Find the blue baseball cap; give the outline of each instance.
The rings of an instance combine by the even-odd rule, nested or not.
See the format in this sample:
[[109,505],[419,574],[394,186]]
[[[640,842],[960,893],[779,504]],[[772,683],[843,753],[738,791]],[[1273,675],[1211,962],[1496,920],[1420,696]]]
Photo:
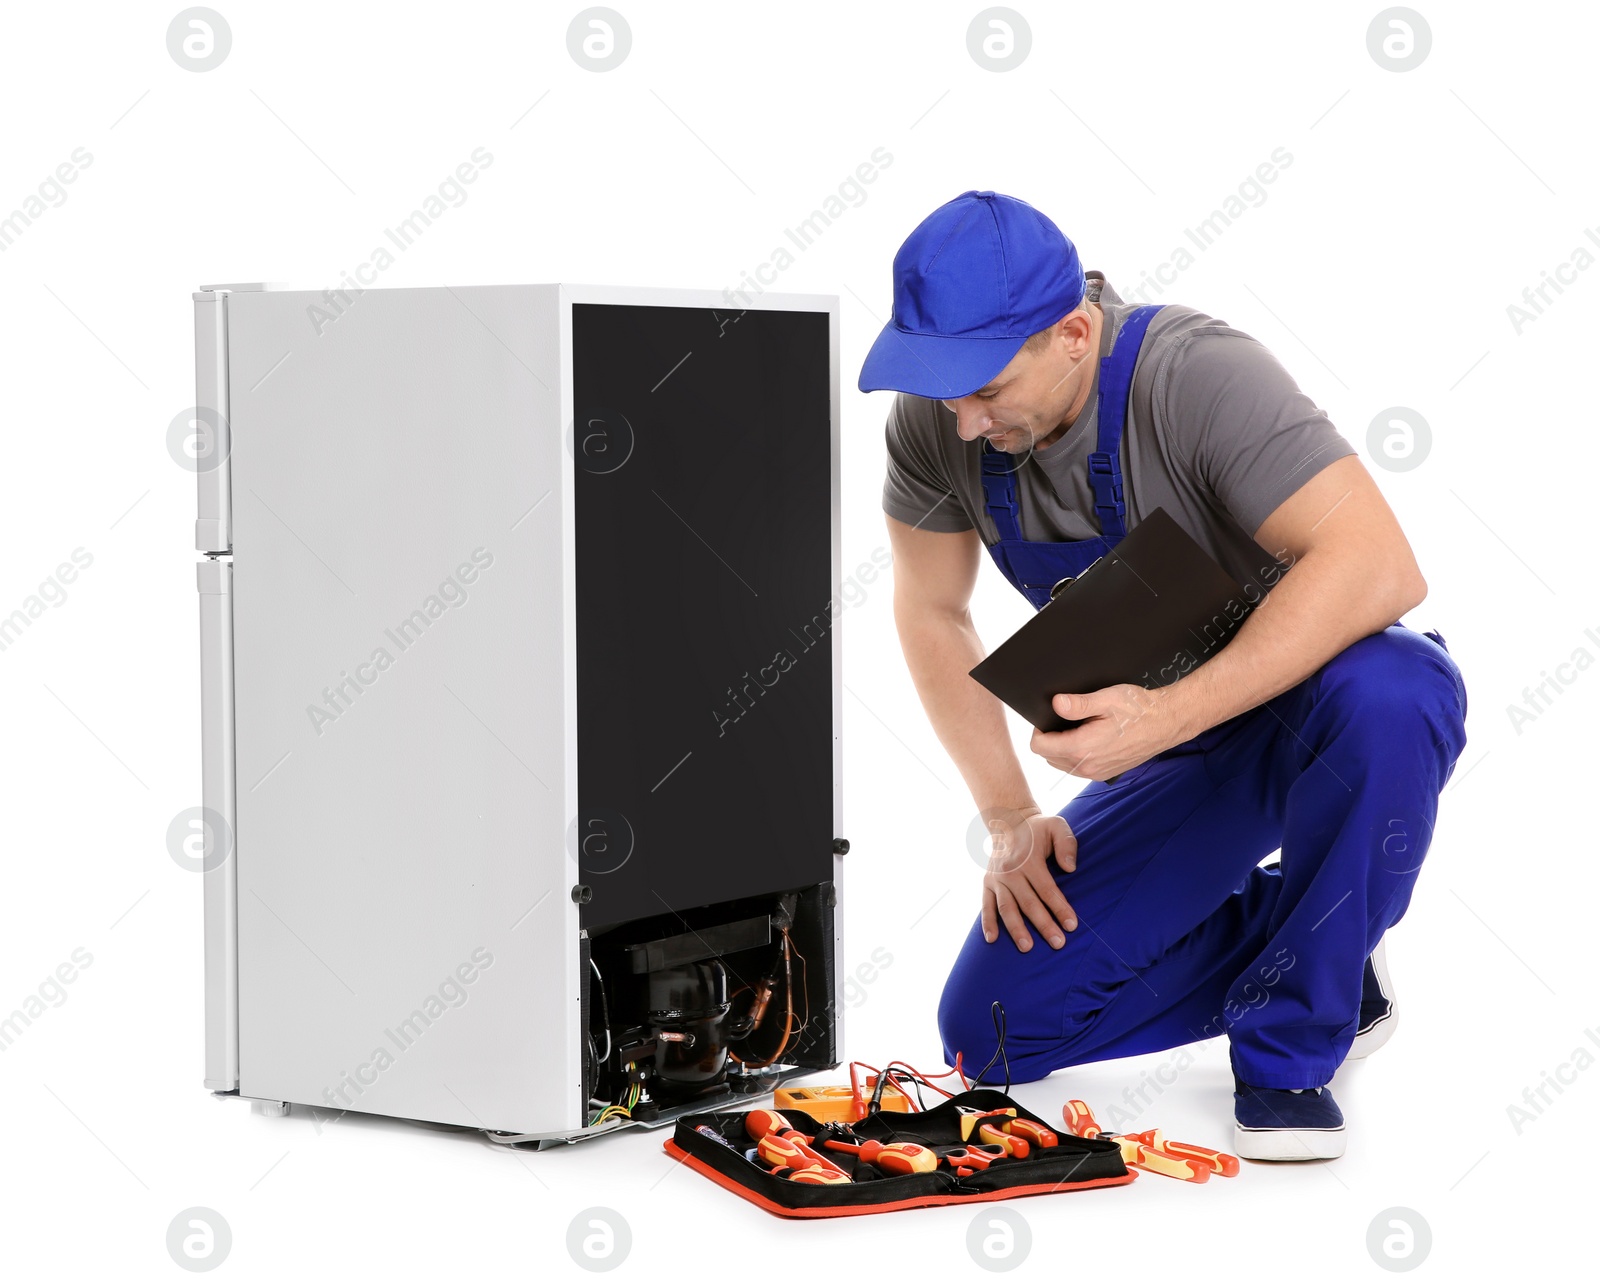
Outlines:
[[867,354],[857,383],[861,391],[892,389],[931,399],[956,399],[978,390],[1005,368],[1027,339],[1075,309],[1084,297],[1085,275],[1075,246],[1048,217],[1022,200],[990,191],[969,190],[938,208],[918,225],[894,256],[892,315]]

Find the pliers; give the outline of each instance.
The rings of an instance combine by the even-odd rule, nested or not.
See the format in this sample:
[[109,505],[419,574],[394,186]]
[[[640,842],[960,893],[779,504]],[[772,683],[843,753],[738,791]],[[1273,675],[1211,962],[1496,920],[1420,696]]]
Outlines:
[[1002,1145],[983,1143],[935,1148],[935,1152],[940,1161],[956,1171],[959,1178],[985,1170],[997,1160],[1007,1158],[1009,1153]]

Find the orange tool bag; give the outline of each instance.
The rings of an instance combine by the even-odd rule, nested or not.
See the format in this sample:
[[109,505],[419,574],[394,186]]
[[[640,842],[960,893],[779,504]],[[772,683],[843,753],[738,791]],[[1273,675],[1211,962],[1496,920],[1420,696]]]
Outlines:
[[[1126,1166],[1116,1143],[1102,1138],[1082,1138],[1053,1128],[1003,1092],[981,1088],[958,1093],[933,1108],[908,1113],[882,1110],[847,1126],[826,1126],[802,1110],[776,1111],[803,1140],[800,1145],[850,1178],[835,1184],[814,1183],[779,1174],[757,1154],[758,1140],[749,1130],[750,1111],[717,1111],[680,1116],[664,1151],[730,1191],[781,1217],[800,1218],[858,1215],[937,1205],[966,1204],[1040,1194],[1128,1184],[1138,1173]],[[988,1144],[968,1116],[963,1136],[963,1113],[1000,1111],[1009,1108],[1015,1115],[991,1117],[997,1123],[1013,1118],[1040,1126],[1055,1138],[1025,1144]],[[892,1159],[867,1159],[868,1142],[912,1144],[934,1154],[936,1165],[930,1171],[890,1172]],[[823,1145],[828,1138],[842,1138],[863,1148],[863,1155]],[[956,1154],[957,1149],[979,1147],[976,1161]]]

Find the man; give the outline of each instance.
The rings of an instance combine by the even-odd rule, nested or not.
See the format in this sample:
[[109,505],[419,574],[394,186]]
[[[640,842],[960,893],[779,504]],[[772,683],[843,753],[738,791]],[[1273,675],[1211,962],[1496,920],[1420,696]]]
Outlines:
[[[1220,1033],[1230,1037],[1238,1154],[1257,1159],[1332,1158],[1344,1153],[1344,1119],[1327,1086],[1342,1060],[1372,1050],[1396,1025],[1380,940],[1404,912],[1431,835],[1438,796],[1464,747],[1465,687],[1441,636],[1398,625],[1427,587],[1397,521],[1351,447],[1261,344],[1189,306],[1128,306],[1049,219],[1020,199],[969,190],[924,219],[895,255],[893,315],[867,355],[858,387],[900,391],[887,421],[888,470],[882,498],[895,562],[895,618],[908,666],[929,718],[995,837],[980,910],[944,988],[938,1017],[947,1063],[984,1064],[981,1079],[1035,1080],[1067,1065],[1163,1050]],[[1023,776],[998,701],[967,674],[985,655],[967,608],[983,548],[1036,608],[1060,579],[1075,577],[1155,507],[1163,507],[1261,602],[1226,648],[1163,690],[1119,686],[1053,700],[1056,712],[1079,727],[1033,735],[1031,748],[1057,769],[1091,780],[1058,814],[1042,811]]]

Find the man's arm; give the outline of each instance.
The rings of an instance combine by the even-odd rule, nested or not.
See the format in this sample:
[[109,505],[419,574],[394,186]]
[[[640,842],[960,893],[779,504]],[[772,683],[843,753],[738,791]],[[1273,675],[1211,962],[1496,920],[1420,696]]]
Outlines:
[[1255,533],[1257,541],[1292,566],[1225,649],[1170,688],[1169,702],[1184,731],[1181,742],[1298,684],[1355,641],[1389,627],[1425,599],[1428,587],[1396,517],[1359,458],[1349,456],[1329,465],[1275,510]]
[[1054,949],[1065,945],[1064,931],[1076,929],[1077,917],[1054,881],[1049,859],[1066,872],[1076,869],[1076,841],[1064,818],[1043,814],[1033,800],[1006,726],[1003,705],[967,673],[986,656],[967,607],[983,552],[977,531],[934,532],[886,516],[893,556],[895,621],[909,671],[936,735],[960,771],[990,831],[991,856],[985,877],[981,912],[985,939],[994,943],[1002,926],[1022,952],[1032,948],[1029,920]]
[[939,740],[959,770],[979,809],[1026,809],[1034,803],[1005,723],[1003,705],[967,674],[986,656],[968,608],[982,554],[982,541],[974,528],[959,533],[928,532],[886,515],[894,566],[894,616],[901,644],[916,690]]
[[1255,533],[1256,541],[1292,566],[1221,652],[1170,686],[1151,691],[1125,685],[1085,695],[1057,695],[1053,706],[1064,719],[1092,718],[1078,728],[1053,734],[1035,733],[1032,748],[1059,769],[1096,780],[1110,777],[1266,701],[1303,680],[1356,640],[1387,628],[1426,597],[1426,583],[1395,516],[1360,460],[1350,455],[1327,466],[1274,510]]

